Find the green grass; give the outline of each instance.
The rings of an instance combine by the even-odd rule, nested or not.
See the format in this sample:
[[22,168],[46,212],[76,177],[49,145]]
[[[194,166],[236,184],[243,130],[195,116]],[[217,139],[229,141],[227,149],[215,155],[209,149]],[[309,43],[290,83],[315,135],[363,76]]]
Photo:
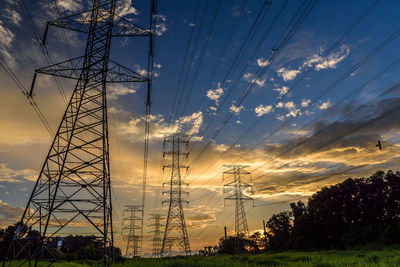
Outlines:
[[[356,249],[346,250],[315,251],[311,252],[290,251],[284,252],[271,252],[254,255],[224,255],[208,256],[177,257],[158,259],[129,259],[122,263],[115,263],[111,267],[156,267],[161,266],[172,267],[207,267],[212,266],[231,267],[254,266],[290,266],[321,267],[344,266],[389,266],[391,267],[400,266],[400,246],[392,247],[379,247],[369,246]],[[84,267],[89,265],[73,262],[58,262],[51,266],[60,267]]]
[[202,267],[215,266],[228,267],[251,266],[290,266],[321,267],[344,266],[392,266],[400,266],[400,247],[389,247],[384,248],[364,248],[348,250],[335,250],[325,251],[303,252],[296,251],[280,252],[272,252],[254,255],[220,255],[207,257],[201,256],[160,259],[147,259],[129,260],[122,264],[114,264],[113,267],[117,267],[162,266],[172,266],[176,267],[185,266],[192,267],[196,266]]

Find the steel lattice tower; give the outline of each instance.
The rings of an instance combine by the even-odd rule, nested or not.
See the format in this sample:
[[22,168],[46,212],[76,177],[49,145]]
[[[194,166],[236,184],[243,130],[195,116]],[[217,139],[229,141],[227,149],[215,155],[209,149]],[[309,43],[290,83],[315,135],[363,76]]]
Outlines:
[[233,176],[233,181],[229,183],[224,185],[224,194],[228,196],[224,198],[224,201],[235,201],[235,235],[237,239],[235,248],[238,253],[239,251],[239,244],[240,236],[244,234],[245,236],[249,233],[245,210],[244,207],[244,201],[249,201],[253,199],[243,194],[243,191],[252,186],[242,181],[244,175],[249,175],[251,174],[243,169],[249,166],[241,165],[222,165],[225,167],[229,168],[229,170],[223,173],[223,180],[225,175]]
[[140,205],[125,205],[126,209],[123,210],[122,232],[128,232],[127,243],[125,255],[126,257],[130,256],[134,257],[138,257],[140,252],[142,236],[138,234],[141,230],[141,226],[140,224],[141,220],[142,206]]
[[[24,258],[28,261],[35,259],[35,267],[39,260],[49,260],[50,265],[55,259],[50,251],[56,247],[57,237],[76,233],[75,225],[83,225],[102,243],[104,255],[103,259],[104,265],[108,265],[113,256],[113,237],[111,191],[106,90],[107,84],[113,82],[149,82],[147,78],[109,59],[112,37],[150,36],[150,32],[115,14],[117,0],[94,0],[92,10],[58,19],[48,22],[42,42],[45,43],[48,26],[55,26],[87,34],[86,50],[83,56],[36,70],[31,89],[31,96],[37,74],[41,73],[78,80],[34,187],[3,264],[11,264],[12,254]],[[27,235],[29,229],[40,231],[40,236],[33,239]],[[37,249],[31,252],[31,242],[38,244]],[[79,256],[85,259],[85,254]]]
[[169,207],[161,249],[161,257],[168,253],[168,254],[172,254],[172,249],[174,245],[186,255],[190,255],[191,253],[187,230],[184,216],[182,203],[189,203],[181,198],[183,194],[188,194],[186,191],[182,190],[182,186],[187,186],[188,184],[182,182],[180,171],[183,168],[187,170],[188,166],[181,165],[182,156],[188,157],[188,153],[181,152],[181,145],[185,143],[187,147],[188,141],[184,135],[179,134],[175,134],[164,140],[164,148],[170,144],[170,150],[164,152],[164,158],[168,157],[169,164],[163,166],[163,168],[171,168],[171,175],[170,182],[163,184],[169,186],[169,190],[162,193],[169,195],[169,200],[164,201],[162,203],[169,202]]
[[154,230],[148,232],[154,234],[152,240],[152,257],[160,257],[161,248],[162,244],[162,235],[161,237],[162,232],[161,227],[162,229],[161,219],[162,221],[163,217],[161,214],[150,214],[150,216],[149,220],[153,220],[154,222],[147,226],[151,226],[154,227]]

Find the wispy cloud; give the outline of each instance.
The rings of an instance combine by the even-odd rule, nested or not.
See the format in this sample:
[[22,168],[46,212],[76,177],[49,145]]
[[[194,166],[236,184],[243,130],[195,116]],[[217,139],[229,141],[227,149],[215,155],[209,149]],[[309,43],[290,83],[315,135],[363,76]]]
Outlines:
[[[83,9],[83,7],[80,1],[70,0],[58,0],[57,3],[58,7],[62,12],[66,11],[75,12]],[[126,0],[123,1],[126,2]]]
[[250,73],[245,73],[247,74],[244,74],[243,78],[247,81],[253,83],[254,83],[261,87],[264,85],[266,80],[264,79],[258,79],[254,78],[254,74]]
[[198,133],[203,122],[203,114],[201,110],[190,115],[182,117],[179,120],[181,127],[181,131],[184,132],[189,135],[193,135]]
[[344,60],[349,54],[350,52],[350,48],[346,45],[342,45],[340,49],[340,50],[325,57],[322,56],[318,54],[315,54],[309,58],[303,63],[303,67],[313,67],[318,71],[322,69],[332,69],[336,68],[337,64]]
[[234,113],[235,115],[239,115],[240,113],[244,108],[244,106],[243,105],[239,106],[237,106],[234,104],[232,104],[230,108],[230,112]]
[[7,63],[13,67],[15,67],[16,63],[15,58],[11,55],[9,51],[12,47],[15,36],[12,31],[5,26],[4,27],[3,21],[0,20],[0,56],[2,56]]
[[288,112],[285,116],[281,115],[278,115],[277,118],[278,120],[282,120],[286,117],[295,117],[299,115],[301,115],[301,113],[300,109],[297,108],[295,103],[293,101],[290,101],[286,102],[279,102],[275,105],[277,109],[278,108],[285,108]]
[[2,14],[4,18],[8,20],[14,24],[18,26],[19,26],[22,19],[21,15],[16,11],[8,8],[5,8],[3,14]]
[[257,61],[257,65],[261,67],[265,67],[269,65],[270,62],[266,59],[262,58],[258,58]]
[[268,114],[272,112],[273,112],[273,108],[272,105],[264,106],[261,104],[255,108],[255,112],[258,118],[259,117],[260,117],[266,114]]
[[319,107],[320,110],[324,110],[330,108],[332,106],[330,100],[327,101],[322,103]]
[[23,179],[34,181],[32,180],[36,180],[38,172],[36,170],[30,169],[13,169],[8,166],[8,164],[4,163],[0,163],[0,181],[4,181],[16,183],[14,182],[22,182],[25,180]]
[[6,227],[17,222],[20,218],[24,210],[22,207],[18,208],[10,206],[8,203],[5,203],[0,200],[0,227]]
[[157,15],[156,16],[156,21],[155,30],[155,34],[159,36],[163,35],[167,30],[167,23],[166,25],[167,17],[165,15],[159,14]]
[[219,101],[219,98],[223,95],[224,91],[224,89],[222,88],[220,83],[218,83],[218,88],[215,89],[211,89],[207,91],[206,96],[210,99],[214,101],[217,105]]
[[122,84],[114,84],[108,86],[108,97],[111,99],[117,99],[118,97],[130,94],[132,94],[136,93],[136,88],[135,90],[134,85],[126,86]]
[[286,69],[285,67],[281,67],[283,68],[278,69],[277,74],[278,72],[278,76],[282,77],[284,81],[289,81],[294,79],[301,71],[302,70],[296,70]]
[[282,87],[274,89],[273,90],[273,91],[277,91],[278,92],[280,96],[286,95],[289,89],[290,88],[286,86],[282,86]]
[[[133,8],[132,1],[130,0],[122,0],[117,2],[116,12],[119,16],[132,15],[139,15],[140,13],[134,6]],[[75,2],[77,1],[72,1]],[[71,0],[67,0],[69,1]]]
[[313,68],[318,71],[324,69],[332,69],[336,68],[337,64],[344,60],[350,53],[350,48],[346,45],[342,45],[338,51],[325,56],[320,55],[325,51],[320,47],[320,52],[314,54],[305,61],[302,65],[295,69],[291,69],[284,67],[279,68],[277,71],[278,76],[282,77],[285,82],[295,79],[297,75],[301,73],[304,69]]
[[305,108],[306,107],[308,107],[311,101],[310,99],[303,99],[301,103],[301,106]]

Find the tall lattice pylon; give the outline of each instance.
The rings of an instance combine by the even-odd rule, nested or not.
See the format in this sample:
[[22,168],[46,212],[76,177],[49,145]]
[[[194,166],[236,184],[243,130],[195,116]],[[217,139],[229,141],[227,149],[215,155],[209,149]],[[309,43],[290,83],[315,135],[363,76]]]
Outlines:
[[233,176],[233,181],[230,182],[224,185],[223,191],[226,196],[224,199],[224,205],[226,201],[235,201],[235,231],[236,241],[235,248],[236,252],[239,252],[240,246],[240,237],[249,233],[245,210],[244,207],[244,201],[254,201],[251,197],[244,195],[243,191],[251,187],[251,185],[243,181],[246,176],[250,176],[250,173],[244,170],[248,166],[242,165],[222,165],[230,170],[223,172],[223,178],[224,180],[226,175]]
[[[113,256],[113,240],[111,190],[106,89],[109,82],[149,82],[147,78],[109,59],[112,37],[149,36],[150,32],[115,14],[116,10],[116,0],[94,0],[92,8],[88,11],[58,19],[48,22],[43,40],[44,45],[49,26],[57,26],[87,34],[86,48],[83,56],[36,70],[31,90],[31,96],[37,73],[53,75],[78,80],[34,187],[5,259],[2,265],[11,265],[14,257],[25,259],[31,263],[33,259],[36,267],[39,260],[49,260],[50,265],[55,259],[53,251],[60,246],[60,237],[77,233],[82,228],[98,239],[103,249],[103,264],[108,266]],[[28,230],[36,230],[40,234],[32,236]],[[75,249],[67,244],[61,246],[69,246],[69,252]],[[86,258],[79,251],[75,251],[82,258]],[[17,263],[23,265],[24,261]]]
[[142,205],[125,205],[125,209],[123,210],[122,233],[127,235],[127,243],[126,247],[125,256],[134,258],[139,256],[141,245],[142,236],[140,235],[141,229],[141,223]]
[[187,148],[188,140],[183,134],[175,134],[164,140],[164,157],[168,163],[162,167],[165,168],[171,168],[171,177],[169,182],[164,184],[170,188],[162,194],[169,194],[169,200],[162,201],[164,203],[169,202],[169,207],[161,249],[161,256],[170,255],[173,253],[172,248],[175,246],[186,255],[190,255],[191,253],[187,230],[184,215],[182,203],[187,203],[189,202],[182,199],[182,195],[187,194],[187,192],[181,188],[188,185],[182,181],[180,170],[183,168],[187,170],[189,166],[183,166],[181,163],[184,155],[187,159],[188,154],[181,151],[183,143]]
[[147,226],[153,227],[153,230],[149,231],[149,233],[153,233],[152,244],[152,257],[159,257],[161,256],[160,251],[161,253],[162,239],[162,225],[161,220],[162,222],[163,217],[161,214],[157,213],[155,214],[150,214],[150,216],[149,220],[153,221],[154,222],[150,224]]

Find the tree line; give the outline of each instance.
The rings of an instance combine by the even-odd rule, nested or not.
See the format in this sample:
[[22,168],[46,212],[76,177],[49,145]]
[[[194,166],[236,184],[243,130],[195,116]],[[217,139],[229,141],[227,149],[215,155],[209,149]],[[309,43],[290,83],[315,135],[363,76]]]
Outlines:
[[[49,246],[42,256],[42,259],[52,259],[72,261],[81,259],[99,261],[103,259],[103,241],[97,238],[93,235],[69,235],[63,238],[59,237],[55,237],[48,241]],[[32,253],[39,248],[41,235],[38,231],[29,228],[25,226],[22,226],[19,233],[25,237],[19,240],[18,246],[26,249],[23,251]],[[2,261],[6,256],[17,228],[17,224],[8,226],[4,229],[0,229],[0,261]],[[27,257],[27,253],[22,253],[17,255],[15,251],[11,251],[10,257],[14,259],[22,259]],[[115,259],[121,259],[121,251],[118,247],[114,247],[114,255]]]
[[[226,253],[231,254],[239,252],[244,253],[255,253],[265,250],[283,251],[291,249],[300,250],[331,249],[342,249],[370,243],[395,244],[400,244],[400,172],[390,171],[386,172],[380,171],[367,178],[350,178],[333,186],[325,187],[311,196],[308,200],[307,204],[301,201],[290,204],[291,210],[274,214],[266,223],[267,230],[265,236],[257,232],[248,237],[243,236],[235,237],[221,238],[218,245],[205,247],[200,253],[206,255]],[[238,237],[240,246],[239,250],[235,248]]]

